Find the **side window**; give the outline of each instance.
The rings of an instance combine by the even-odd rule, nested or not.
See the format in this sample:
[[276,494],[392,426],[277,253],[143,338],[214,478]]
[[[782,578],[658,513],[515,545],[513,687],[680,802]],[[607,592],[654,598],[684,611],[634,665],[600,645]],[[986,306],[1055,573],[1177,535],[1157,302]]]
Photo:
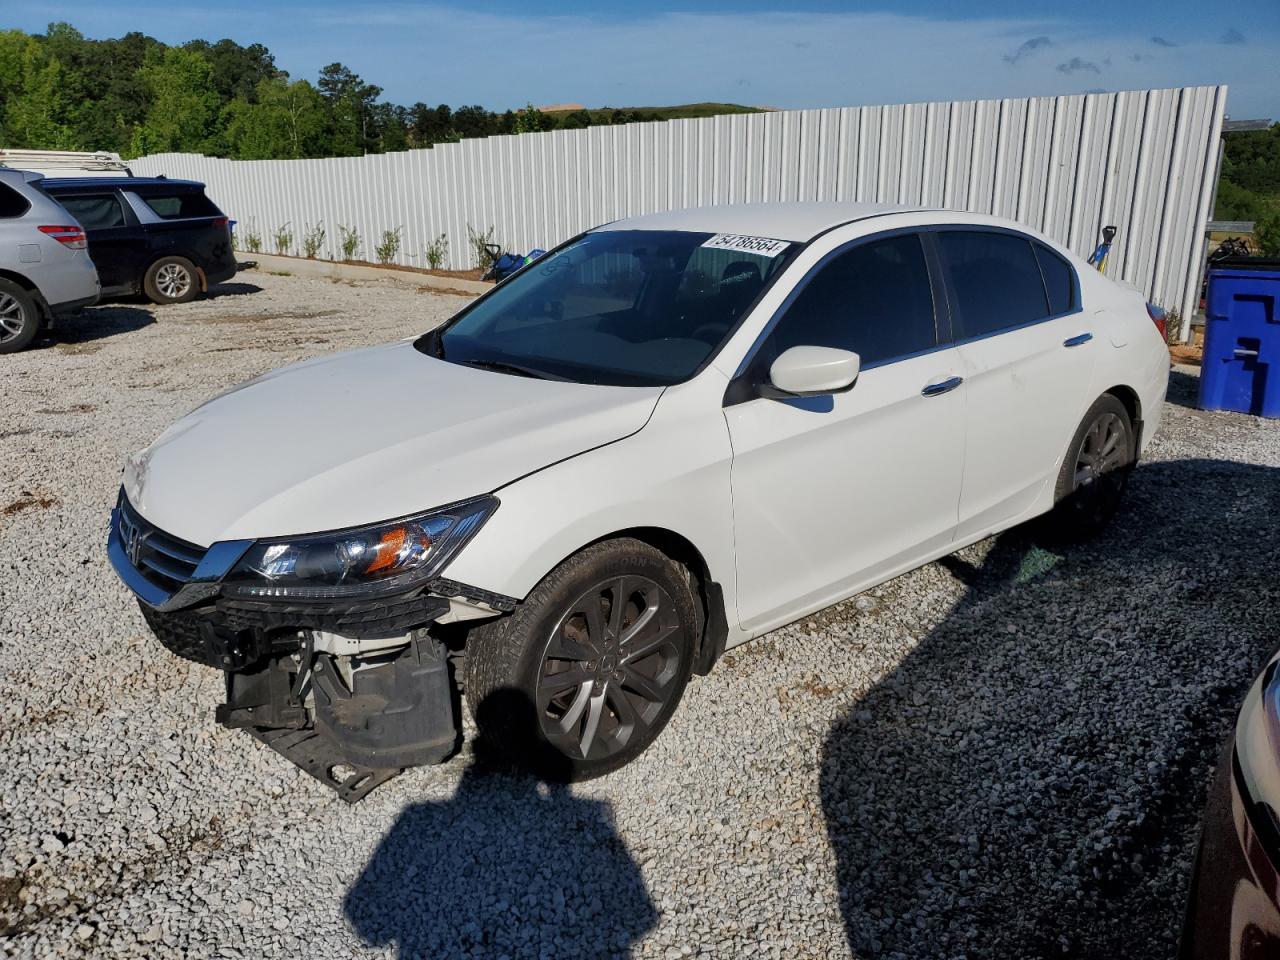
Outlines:
[[794,346],[807,345],[836,347],[857,352],[864,366],[924,351],[936,345],[935,315],[929,272],[919,235],[906,234],[858,245],[832,259],[810,278],[772,333],[765,347],[767,362]]
[[215,217],[220,215],[219,211],[203,193],[186,191],[169,194],[140,194],[142,200],[162,219],[176,219],[200,217]]
[[1042,274],[1046,291],[1048,295],[1051,314],[1056,316],[1068,313],[1076,308],[1075,297],[1075,274],[1071,266],[1057,254],[1041,244],[1037,243],[1033,247]]
[[1030,239],[1013,234],[988,231],[946,230],[937,234],[943,257],[947,265],[955,308],[953,318],[957,339],[977,337],[1033,322],[1050,315],[1044,284]]
[[114,193],[102,195],[69,195],[58,198],[58,201],[86,230],[122,226],[126,223],[120,200]]
[[22,216],[30,209],[30,204],[21,194],[6,184],[0,182],[0,218],[14,218]]

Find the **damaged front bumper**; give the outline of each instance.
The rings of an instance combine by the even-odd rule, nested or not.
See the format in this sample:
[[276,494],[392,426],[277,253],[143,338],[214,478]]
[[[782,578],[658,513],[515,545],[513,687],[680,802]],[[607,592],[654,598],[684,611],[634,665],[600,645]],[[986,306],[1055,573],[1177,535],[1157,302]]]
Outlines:
[[107,551],[113,567],[138,598],[145,620],[164,646],[181,657],[224,670],[227,701],[216,709],[216,718],[222,725],[246,730],[353,802],[405,768],[439,762],[454,752],[460,743],[460,712],[449,650],[439,628],[450,623],[499,615],[514,608],[516,600],[438,577],[398,594],[369,598],[319,601],[246,599],[224,595],[221,582],[254,541],[222,542],[206,550],[173,537],[145,522],[122,495],[112,517]]

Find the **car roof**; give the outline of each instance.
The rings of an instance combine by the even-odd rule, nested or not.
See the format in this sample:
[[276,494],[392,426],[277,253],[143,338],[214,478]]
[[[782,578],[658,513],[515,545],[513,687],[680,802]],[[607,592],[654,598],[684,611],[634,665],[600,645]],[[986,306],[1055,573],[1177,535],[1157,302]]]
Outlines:
[[141,187],[151,187],[178,188],[186,190],[204,190],[205,184],[197,181],[159,177],[127,177],[122,177],[46,178],[42,184],[47,188],[57,189],[104,188],[116,188],[135,189]]
[[765,202],[697,207],[631,217],[601,226],[598,230],[662,230],[740,234],[789,241],[807,242],[828,229],[858,220],[895,213],[924,211],[932,208],[904,205],[831,201],[827,202]]
[[20,168],[12,168],[0,163],[0,177],[11,183],[33,183],[43,179],[42,174],[34,171],[25,170]]

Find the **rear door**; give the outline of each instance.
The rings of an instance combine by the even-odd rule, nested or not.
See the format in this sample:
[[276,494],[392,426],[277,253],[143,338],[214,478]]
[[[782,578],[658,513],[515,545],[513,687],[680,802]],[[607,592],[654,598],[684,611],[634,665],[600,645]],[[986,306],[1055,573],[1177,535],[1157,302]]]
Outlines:
[[730,402],[725,411],[733,449],[732,484],[740,623],[751,632],[767,629],[849,595],[853,591],[940,552],[951,543],[956,522],[965,439],[964,391],[955,350],[947,345],[945,302],[937,302],[927,248],[917,232],[902,232],[839,245],[799,283],[742,376],[762,383],[774,358],[795,345],[847,348],[861,355],[862,369],[852,388],[829,396],[774,400],[747,393],[741,402]]
[[81,192],[56,195],[56,200],[85,227],[89,248],[89,254],[98,272],[103,291],[133,289],[139,282],[140,261],[144,258],[146,243],[139,227],[117,192],[112,189],[100,192]]
[[188,187],[170,187],[148,186],[135,191],[134,207],[141,218],[155,258],[171,254],[187,257],[210,276],[218,276],[234,271],[235,264],[227,218],[201,190]]
[[967,412],[968,433],[957,537],[963,541],[1024,516],[1056,474],[1058,463],[1092,398],[1088,397],[1098,345],[1087,316],[1081,311],[1078,279],[1070,265],[1046,246],[1022,234],[994,228],[941,228],[934,234],[947,277],[952,321],[968,389]]

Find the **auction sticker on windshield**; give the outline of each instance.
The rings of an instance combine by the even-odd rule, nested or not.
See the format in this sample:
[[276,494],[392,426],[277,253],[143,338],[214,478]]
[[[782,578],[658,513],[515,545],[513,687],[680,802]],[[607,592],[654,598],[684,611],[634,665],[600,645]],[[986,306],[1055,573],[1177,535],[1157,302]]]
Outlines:
[[788,242],[767,238],[743,235],[729,234],[716,234],[701,245],[705,248],[721,249],[752,253],[769,257],[774,257],[781,253],[789,246]]

